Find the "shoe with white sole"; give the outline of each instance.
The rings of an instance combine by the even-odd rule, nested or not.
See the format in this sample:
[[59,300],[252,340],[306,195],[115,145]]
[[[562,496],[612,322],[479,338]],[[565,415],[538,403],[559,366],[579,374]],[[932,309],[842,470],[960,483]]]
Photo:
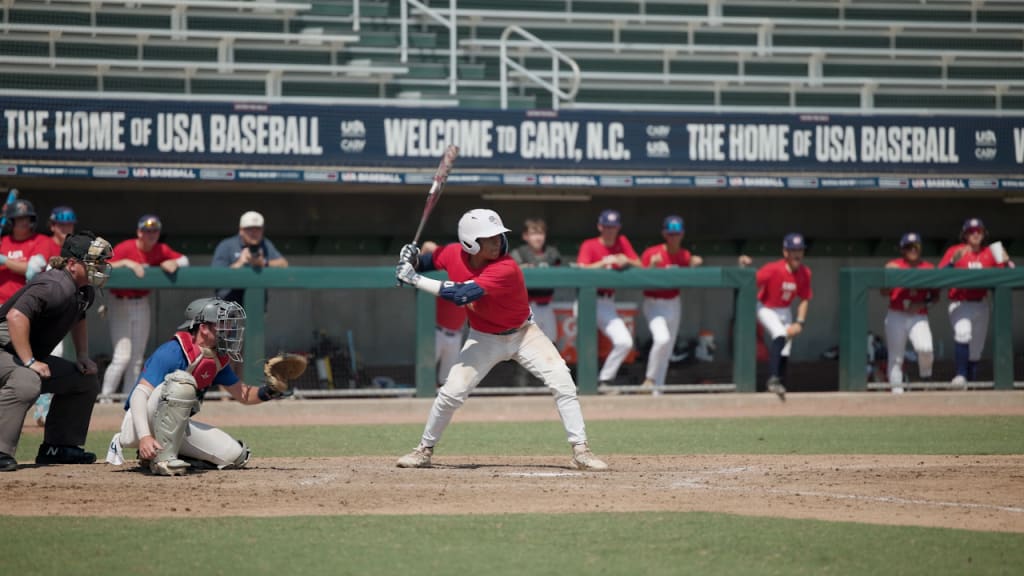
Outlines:
[[169,461],[150,462],[149,466],[151,473],[155,475],[170,476],[185,475],[190,467],[188,463],[178,459],[167,460]]
[[961,375],[957,375],[952,379],[951,384],[952,388],[957,389],[963,390],[967,388],[967,378]]
[[433,447],[423,446],[419,446],[408,454],[400,458],[396,463],[397,467],[404,468],[427,468],[431,467],[431,460],[433,452]]
[[573,446],[573,456],[572,463],[577,469],[586,470],[599,471],[608,469],[608,465],[604,462],[596,457],[590,450],[588,444],[582,443]]
[[784,403],[785,399],[786,389],[779,378],[774,375],[767,380],[767,390],[772,393],[775,393]]

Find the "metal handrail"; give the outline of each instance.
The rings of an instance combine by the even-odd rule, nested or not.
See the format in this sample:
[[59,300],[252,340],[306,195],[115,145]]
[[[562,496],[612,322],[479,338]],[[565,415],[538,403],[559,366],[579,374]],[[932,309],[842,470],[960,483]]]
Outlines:
[[401,0],[401,9],[400,32],[401,40],[401,63],[407,63],[408,59],[408,3],[412,5],[434,20],[446,27],[449,31],[449,93],[453,95],[457,93],[457,14],[457,0],[449,0],[448,20],[437,11],[417,0]]
[[[518,26],[513,25],[506,28],[501,35],[500,44],[500,77],[501,109],[506,110],[508,106],[508,66],[512,68],[549,91],[552,96],[552,109],[556,111],[559,107],[559,98],[568,101],[573,99],[578,92],[581,81],[581,72],[576,61],[542,40]],[[530,41],[536,46],[548,52],[552,57],[551,83],[545,80],[508,57],[508,39],[512,34],[516,34]],[[562,91],[560,85],[559,60],[563,61],[568,64],[572,71],[570,78],[571,88],[568,92]]]

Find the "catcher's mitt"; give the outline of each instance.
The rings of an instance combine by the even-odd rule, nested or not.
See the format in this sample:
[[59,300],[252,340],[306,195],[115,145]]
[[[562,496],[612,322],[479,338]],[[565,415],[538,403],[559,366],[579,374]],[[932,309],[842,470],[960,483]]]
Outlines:
[[303,355],[283,353],[267,360],[264,364],[263,370],[266,377],[266,386],[281,395],[289,389],[291,381],[299,377],[306,369],[308,361]]

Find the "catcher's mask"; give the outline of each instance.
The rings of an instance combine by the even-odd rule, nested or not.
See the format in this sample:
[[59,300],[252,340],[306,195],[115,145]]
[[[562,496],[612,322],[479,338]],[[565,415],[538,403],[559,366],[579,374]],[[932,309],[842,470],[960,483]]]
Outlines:
[[109,242],[89,231],[83,231],[67,237],[62,247],[61,256],[66,259],[70,258],[79,261],[85,267],[89,283],[97,288],[102,288],[109,278],[112,266],[107,262],[112,256],[112,248]]
[[228,355],[233,360],[239,362],[243,361],[241,351],[243,344],[246,314],[243,308],[237,303],[216,298],[204,298],[195,300],[188,305],[185,312],[187,321],[178,328],[184,330],[190,330],[202,323],[212,325],[217,337],[216,347],[218,352]]

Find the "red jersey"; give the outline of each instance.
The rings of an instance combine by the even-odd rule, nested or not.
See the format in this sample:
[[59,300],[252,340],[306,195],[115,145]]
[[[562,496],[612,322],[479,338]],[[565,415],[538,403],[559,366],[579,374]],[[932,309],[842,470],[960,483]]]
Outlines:
[[[629,240],[620,233],[610,247],[603,244],[600,237],[591,238],[586,240],[581,244],[577,259],[578,264],[587,265],[602,261],[606,256],[619,254],[623,254],[632,259],[637,259],[638,257]],[[614,294],[614,289],[598,288],[597,293],[603,296],[609,296]],[[608,269],[621,269],[619,265],[610,265]]]
[[[180,258],[182,255],[163,243],[157,242],[150,251],[145,253],[140,250],[136,239],[128,239],[114,247],[111,262],[123,260],[130,260],[152,266],[159,266],[162,262]],[[127,289],[111,289],[110,292],[115,296],[123,298],[136,298],[148,295],[151,290]]]
[[[996,263],[994,256],[988,246],[977,252],[972,251],[966,244],[959,244],[949,248],[939,264],[939,268],[946,268],[950,263],[954,255],[959,249],[967,247],[962,257],[953,265],[953,269],[1005,268],[1005,264]],[[987,294],[989,289],[981,288],[954,288],[949,289],[948,296],[950,300],[963,301],[981,301]]]
[[[924,315],[928,314],[927,303],[937,300],[939,291],[935,289],[925,289],[896,287],[889,292],[889,308],[898,311],[915,313]],[[917,266],[912,266],[905,258],[898,258],[890,261],[886,266],[890,268],[894,267],[900,269],[935,269],[931,263],[919,260]]]
[[510,256],[506,255],[487,263],[482,268],[470,268],[469,263],[469,254],[465,253],[457,242],[442,247],[433,253],[433,262],[437,269],[447,271],[449,280],[459,283],[473,281],[485,291],[485,295],[465,306],[470,326],[474,329],[484,333],[495,334],[522,326],[530,314],[530,310],[524,278],[520,267]]
[[757,271],[756,278],[758,289],[758,300],[765,306],[772,308],[784,308],[790,306],[795,295],[804,300],[810,300],[813,296],[811,285],[811,271],[808,266],[802,265],[795,272],[789,270],[785,258],[766,264]]
[[[662,268],[689,267],[691,262],[691,254],[688,250],[681,248],[674,254],[670,254],[667,249],[667,245],[663,243],[647,248],[643,253],[641,259],[644,267],[649,268]],[[680,293],[680,289],[651,289],[642,291],[645,297],[664,299],[672,299],[677,297]],[[656,254],[660,256],[660,261],[652,265],[652,260]]]
[[[20,241],[13,240],[13,235],[4,236],[0,242],[0,253],[6,256],[8,260],[27,262],[31,257],[38,254],[48,259],[50,252],[47,244],[52,244],[52,240],[47,236],[33,232],[27,239]],[[0,266],[0,302],[4,302],[12,296],[22,287],[26,284],[25,275],[14,273],[5,266]]]
[[44,256],[48,261],[50,257],[59,256],[61,251],[61,246],[57,244],[53,236],[46,237],[49,241],[45,243],[45,251]]
[[458,332],[461,331],[466,321],[467,315],[465,308],[443,298],[436,298],[436,325],[447,330]]

